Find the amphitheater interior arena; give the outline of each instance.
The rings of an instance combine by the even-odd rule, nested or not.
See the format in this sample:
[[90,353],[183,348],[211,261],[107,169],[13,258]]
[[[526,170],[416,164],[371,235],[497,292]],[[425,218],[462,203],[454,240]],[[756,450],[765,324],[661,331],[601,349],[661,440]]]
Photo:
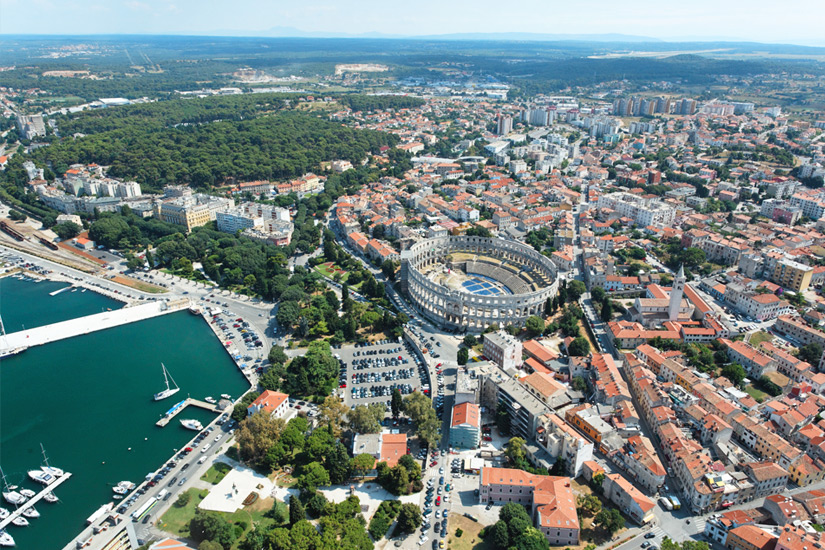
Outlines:
[[528,246],[517,242],[493,238],[458,236],[447,236],[421,241],[402,253],[401,282],[402,289],[417,309],[425,316],[445,329],[463,332],[479,332],[493,324],[522,326],[530,315],[542,315],[547,298],[555,296],[558,285],[557,268],[549,259]]

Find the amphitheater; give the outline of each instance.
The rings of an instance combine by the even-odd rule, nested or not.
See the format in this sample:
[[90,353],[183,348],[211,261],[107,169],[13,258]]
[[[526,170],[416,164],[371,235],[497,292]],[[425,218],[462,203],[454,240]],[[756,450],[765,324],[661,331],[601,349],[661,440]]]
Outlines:
[[555,296],[558,286],[556,266],[546,257],[525,244],[493,238],[458,236],[447,236],[420,241],[402,253],[401,282],[402,289],[417,309],[425,316],[445,329],[466,332],[479,332],[492,324],[521,326],[530,315],[541,315],[547,298]]

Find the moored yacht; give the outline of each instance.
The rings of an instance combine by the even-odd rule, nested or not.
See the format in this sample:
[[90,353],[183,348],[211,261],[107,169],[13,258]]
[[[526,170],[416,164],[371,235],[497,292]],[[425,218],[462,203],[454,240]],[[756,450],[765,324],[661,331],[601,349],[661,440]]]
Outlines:
[[39,483],[46,485],[50,484],[56,481],[56,477],[46,472],[41,469],[34,469],[27,472],[30,479]]
[[213,397],[209,396],[208,396],[203,400],[207,402],[207,403],[214,404],[216,403],[216,401]]
[[11,535],[10,535],[4,530],[0,530],[0,547],[11,547],[15,546],[15,542]]
[[181,425],[185,428],[196,431],[199,431],[203,429],[203,425],[198,420],[192,419],[181,419]]
[[47,492],[49,493],[44,494],[43,499],[44,500],[48,503],[55,503],[59,501],[58,497],[51,492]]
[[[164,365],[162,363],[162,368],[164,376],[166,388],[160,392],[154,394],[154,400],[159,401],[167,398],[177,393],[180,389],[177,385],[174,380],[168,372]],[[174,384],[174,388],[170,387],[169,380],[172,379],[172,383]]]
[[29,525],[29,524],[28,520],[24,517],[20,516],[17,516],[11,523],[16,526],[20,527],[24,527]]
[[40,513],[32,506],[23,509],[22,515],[28,518],[36,518],[40,517]]
[[56,467],[50,466],[43,446],[41,442],[41,449],[43,457],[43,464],[40,469],[44,472],[50,474],[56,478],[63,476],[65,472],[61,469]]
[[27,499],[33,498],[36,494],[33,490],[29,489],[23,489],[19,491],[20,494]]

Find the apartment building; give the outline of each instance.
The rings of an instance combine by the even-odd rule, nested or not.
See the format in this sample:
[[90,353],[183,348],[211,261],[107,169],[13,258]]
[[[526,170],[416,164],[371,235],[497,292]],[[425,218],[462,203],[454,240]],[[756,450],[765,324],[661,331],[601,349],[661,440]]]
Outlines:
[[810,285],[813,272],[813,267],[788,259],[784,259],[777,262],[771,275],[771,281],[787,289],[797,292],[804,292]]
[[754,486],[754,490],[753,494],[755,498],[782,491],[786,486],[790,478],[790,474],[786,469],[771,461],[765,461],[766,462],[748,463],[744,464],[742,469],[749,477]]
[[639,524],[644,525],[656,519],[653,512],[655,506],[654,502],[644,495],[631,483],[619,474],[607,474],[602,485],[604,496],[612,502],[621,510]]
[[817,343],[825,349],[825,332],[816,329],[809,326],[797,318],[789,315],[783,315],[778,318],[774,326],[774,329],[792,338],[803,345],[811,343]]
[[616,453],[615,457],[623,466],[641,488],[650,494],[655,494],[664,485],[666,474],[665,468],[657,456],[651,441],[644,436],[636,435],[628,438],[620,450]]
[[567,423],[573,426],[596,443],[599,447],[604,438],[615,431],[611,425],[601,418],[597,409],[588,403],[569,408],[565,413],[565,419]]
[[455,448],[474,449],[479,446],[481,438],[481,417],[478,404],[470,402],[464,402],[453,406],[450,428],[450,445]]
[[581,475],[583,466],[586,461],[592,460],[594,444],[581,435],[561,418],[556,414],[545,414],[539,420],[539,425],[537,429],[536,442],[552,457],[564,460],[567,468],[567,473],[574,478]]
[[732,341],[723,338],[719,341],[727,347],[728,358],[733,362],[738,363],[744,367],[750,377],[754,378],[758,378],[767,370],[775,367],[776,363],[771,357],[757,350],[748,344],[742,341]]
[[483,355],[504,370],[516,369],[522,365],[522,345],[520,341],[514,337],[502,331],[495,333],[490,333],[484,334],[483,349]]
[[742,412],[733,414],[730,421],[737,439],[747,448],[754,452],[764,460],[774,462],[782,468],[787,468],[798,459],[802,452],[780,436],[768,428],[768,423],[761,423]]
[[493,468],[481,468],[479,495],[481,503],[501,503],[516,502],[528,508],[534,524],[544,535],[551,546],[579,545],[580,537],[580,526],[576,509],[576,499],[571,488],[570,479],[565,477],[536,475],[517,469]]
[[790,201],[791,206],[795,206],[800,208],[805,216],[812,220],[818,220],[825,215],[825,192],[821,189],[812,189],[795,193],[791,196]]
[[629,193],[620,192],[600,195],[597,205],[600,208],[608,208],[617,212],[622,216],[632,218],[636,225],[642,227],[654,226],[665,227],[671,227],[675,219],[675,209],[661,201],[653,199],[645,199]]
[[751,290],[744,286],[734,283],[730,283],[725,286],[725,291],[723,296],[724,300],[738,311],[759,321],[763,321],[767,319],[772,319],[784,314],[790,313],[793,309],[788,302],[782,300],[772,293],[761,293]]
[[725,546],[728,550],[775,550],[777,540],[776,536],[755,525],[744,525],[731,529],[727,534]]

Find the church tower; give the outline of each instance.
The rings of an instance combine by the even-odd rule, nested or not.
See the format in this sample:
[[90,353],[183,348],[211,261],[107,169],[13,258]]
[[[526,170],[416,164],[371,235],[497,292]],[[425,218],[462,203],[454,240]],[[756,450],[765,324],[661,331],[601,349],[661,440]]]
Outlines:
[[683,266],[680,266],[680,269],[676,277],[673,282],[672,289],[670,295],[669,307],[668,312],[668,317],[670,321],[674,321],[678,320],[679,312],[681,304],[685,282],[685,276]]

